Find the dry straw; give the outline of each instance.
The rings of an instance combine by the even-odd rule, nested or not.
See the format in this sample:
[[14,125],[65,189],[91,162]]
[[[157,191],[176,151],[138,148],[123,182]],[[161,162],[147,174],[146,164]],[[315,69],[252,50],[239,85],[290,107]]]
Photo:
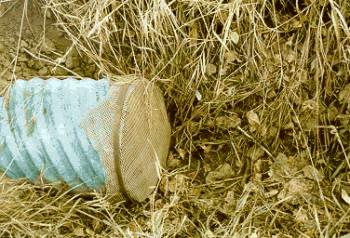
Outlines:
[[165,91],[167,107],[172,120],[173,144],[169,159],[169,166],[156,192],[149,201],[139,205],[113,204],[110,198],[72,196],[55,187],[40,187],[10,182],[0,194],[0,235],[63,237],[71,236],[110,237],[342,237],[350,232],[349,123],[350,115],[349,56],[349,29],[350,5],[347,0],[260,0],[218,1],[196,0],[170,1],[163,0],[135,1],[96,0],[82,1],[42,0],[42,7],[57,19],[57,26],[64,31],[74,47],[85,57],[91,58],[104,74],[138,74],[158,83]]

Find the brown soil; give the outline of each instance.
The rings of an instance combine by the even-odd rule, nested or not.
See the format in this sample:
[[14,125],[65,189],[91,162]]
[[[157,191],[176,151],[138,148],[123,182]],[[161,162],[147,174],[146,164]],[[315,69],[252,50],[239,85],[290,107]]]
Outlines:
[[94,63],[86,58],[82,59],[64,33],[55,23],[49,12],[44,9],[35,1],[11,1],[0,4],[0,92],[9,85],[12,79],[30,79],[37,76],[45,78],[48,77],[64,77],[73,75],[77,76],[92,77],[97,77],[97,69]]
[[[347,0],[302,0],[296,1],[276,0],[208,1],[104,1],[98,0],[78,1],[43,0],[37,4],[33,1],[13,1],[0,4],[0,88],[8,86],[11,79],[70,75],[97,78],[102,74],[124,74],[137,73],[158,83],[164,92],[173,130],[173,140],[166,170],[157,190],[149,200],[141,204],[114,203],[112,199],[95,196],[89,198],[68,194],[60,187],[46,185],[41,187],[19,181],[0,184],[0,236],[4,234],[22,237],[46,236],[51,237],[298,237],[350,237],[350,78],[349,30],[350,6]],[[22,22],[23,6],[26,2],[28,8]],[[44,17],[45,5],[53,11]],[[5,191],[1,185],[11,188]]]

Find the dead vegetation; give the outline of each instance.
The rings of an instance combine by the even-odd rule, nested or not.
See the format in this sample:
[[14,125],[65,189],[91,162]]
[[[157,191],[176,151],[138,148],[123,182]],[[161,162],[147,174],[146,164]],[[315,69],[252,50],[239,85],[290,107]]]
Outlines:
[[[75,1],[41,0],[42,10],[58,21],[57,25],[72,43],[67,52],[73,49],[84,58],[88,58],[99,70],[98,75],[137,74],[158,82],[164,91],[173,129],[173,141],[169,158],[169,166],[155,194],[144,204],[116,204],[109,198],[68,194],[59,186],[36,186],[25,183],[2,182],[4,187],[0,192],[0,237],[42,236],[51,237],[287,237],[350,237],[350,231],[350,126],[350,82],[349,78],[350,56],[350,3],[346,0],[255,0],[225,1],[189,0],[176,1],[156,0],[149,1],[79,0]],[[49,59],[57,65],[61,64],[65,54]]]

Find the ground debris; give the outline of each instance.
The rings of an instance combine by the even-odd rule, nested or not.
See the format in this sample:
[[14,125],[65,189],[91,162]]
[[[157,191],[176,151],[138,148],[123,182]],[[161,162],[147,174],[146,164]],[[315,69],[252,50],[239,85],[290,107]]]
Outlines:
[[[286,1],[280,0],[259,2],[243,1],[130,1],[126,4],[116,1],[62,1],[58,0],[24,1],[0,1],[0,90],[8,87],[15,78],[29,78],[40,75],[44,77],[73,75],[98,79],[104,76],[136,74],[157,82],[164,92],[168,111],[173,128],[173,135],[167,168],[162,170],[162,179],[149,200],[141,204],[115,203],[113,199],[94,194],[87,198],[50,185],[43,187],[19,181],[0,180],[0,237],[7,237],[276,237],[350,237],[349,205],[350,185],[349,166],[350,131],[349,36],[346,21],[349,17],[350,5],[345,1]],[[22,16],[24,16],[22,38],[18,39]],[[23,14],[22,8],[27,2],[27,14]],[[46,14],[46,26],[42,25]]]
[[230,165],[226,163],[225,163],[216,168],[214,171],[209,172],[207,176],[206,177],[206,183],[211,183],[229,178],[233,176],[234,174],[234,173]]

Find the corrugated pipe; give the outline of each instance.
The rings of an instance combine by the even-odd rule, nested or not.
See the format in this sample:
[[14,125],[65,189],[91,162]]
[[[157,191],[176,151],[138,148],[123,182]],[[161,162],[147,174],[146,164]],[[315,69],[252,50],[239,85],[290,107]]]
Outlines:
[[82,191],[97,191],[103,193],[114,194],[118,197],[142,202],[153,191],[159,179],[160,167],[165,166],[170,140],[170,128],[162,95],[159,89],[154,84],[142,79],[134,78],[132,80],[112,82],[105,79],[96,81],[91,79],[78,80],[71,78],[60,80],[53,78],[46,80],[35,78],[28,81],[18,80],[13,84],[7,97],[0,97],[0,170],[13,179],[26,178],[33,182],[42,181],[47,183],[64,182],[72,188]]

